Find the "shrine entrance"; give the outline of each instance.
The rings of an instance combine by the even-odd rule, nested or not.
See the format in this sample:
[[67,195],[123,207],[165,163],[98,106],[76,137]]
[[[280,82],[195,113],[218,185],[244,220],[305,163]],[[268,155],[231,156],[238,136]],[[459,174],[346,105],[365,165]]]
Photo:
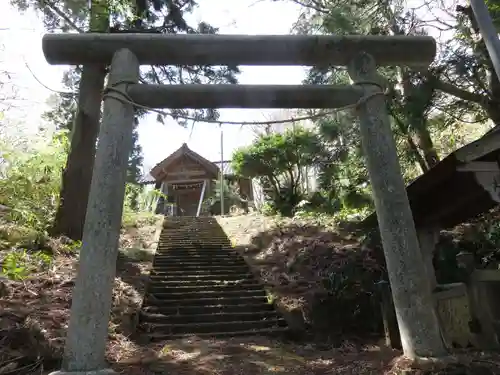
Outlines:
[[187,144],[183,144],[180,148],[159,163],[150,171],[150,175],[156,180],[158,188],[163,194],[158,203],[156,212],[164,214],[168,216],[201,216],[202,202],[209,197],[215,187],[215,181],[218,177],[220,173],[218,166],[188,148]]
[[203,185],[207,183],[203,181],[196,182],[192,182],[174,183],[167,186],[169,193],[169,197],[168,201],[173,202],[172,216],[197,216],[199,201],[205,194],[203,194]]

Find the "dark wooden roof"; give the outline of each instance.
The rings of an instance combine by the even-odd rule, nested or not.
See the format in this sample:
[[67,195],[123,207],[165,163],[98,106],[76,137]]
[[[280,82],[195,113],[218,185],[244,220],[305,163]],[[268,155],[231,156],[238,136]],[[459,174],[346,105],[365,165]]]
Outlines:
[[211,162],[197,153],[188,148],[187,144],[185,142],[181,147],[158,164],[150,171],[150,175],[157,181],[161,180],[166,174],[169,167],[182,156],[186,156],[190,158],[201,165],[210,174],[216,176],[220,173],[217,165]]
[[[472,162],[481,161],[491,161],[496,162],[500,160],[500,130],[495,128],[480,139],[457,150],[445,158],[435,166],[408,185],[407,192],[415,223],[417,227],[429,224],[435,224],[442,228],[450,228],[487,211],[498,204],[490,195],[476,180],[474,172],[458,171],[460,167]],[[376,216],[374,212],[363,222],[367,225],[376,224]]]

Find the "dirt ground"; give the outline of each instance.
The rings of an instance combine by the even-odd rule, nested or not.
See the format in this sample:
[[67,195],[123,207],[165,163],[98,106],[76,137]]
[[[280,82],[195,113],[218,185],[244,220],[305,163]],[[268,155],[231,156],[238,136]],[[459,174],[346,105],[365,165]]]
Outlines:
[[162,215],[158,215],[152,216],[148,215],[134,220],[133,225],[129,225],[122,227],[120,241],[120,248],[125,249],[135,248],[140,249],[144,249],[154,251],[157,246],[164,218]]
[[376,347],[356,347],[347,343],[342,347],[334,349],[319,349],[311,344],[302,344],[287,342],[260,337],[225,340],[203,340],[195,337],[191,337],[158,345],[143,353],[124,360],[116,365],[115,369],[128,374],[157,374],[202,375],[285,374],[307,375],[311,374],[389,374],[393,359],[400,353]]
[[[107,358],[111,367],[121,374],[128,375],[184,375],[290,374],[294,375],[333,374],[373,374],[392,375],[403,374],[400,369],[408,367],[408,363],[400,357],[399,352],[375,345],[361,344],[347,341],[337,347],[330,347],[325,344],[286,341],[261,337],[220,340],[205,340],[195,337],[161,343],[144,345],[133,334],[136,314],[140,307],[159,227],[159,222],[142,226],[124,229],[120,243],[122,247],[118,261],[113,297],[113,305],[107,347]],[[65,336],[68,324],[72,290],[76,273],[77,256],[56,256],[50,269],[18,282],[1,280],[0,317],[0,375],[43,375],[60,368]],[[243,219],[247,224],[238,223],[234,225],[234,236],[241,242],[251,238],[254,232],[273,225],[260,217],[251,216]],[[425,375],[435,374],[474,375],[500,374],[493,371],[460,367],[452,372],[430,372],[417,370],[412,374]],[[469,364],[483,363],[483,367],[500,369],[500,359],[479,353],[468,353]]]
[[374,345],[363,345],[346,342],[338,348],[328,348],[309,343],[294,343],[259,337],[224,340],[203,340],[196,337],[192,337],[150,346],[131,356],[116,363],[112,366],[119,373],[130,375],[155,375],[159,374],[184,375],[242,375],[246,374],[267,375],[279,374],[306,375],[419,375],[500,375],[500,355],[465,351],[456,353],[445,361],[437,362],[429,361],[413,365],[396,351]]
[[217,217],[217,220],[223,228],[228,236],[232,241],[233,245],[238,246],[250,245],[252,238],[259,233],[271,230],[271,229],[275,228],[285,221],[290,221],[292,220],[283,219],[279,220],[271,217],[266,217],[256,213],[251,213],[247,215]]

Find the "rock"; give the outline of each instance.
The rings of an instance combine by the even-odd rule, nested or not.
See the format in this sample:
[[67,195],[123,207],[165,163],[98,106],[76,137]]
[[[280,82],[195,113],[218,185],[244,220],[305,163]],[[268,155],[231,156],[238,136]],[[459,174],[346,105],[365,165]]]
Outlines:
[[8,296],[9,296],[10,292],[9,284],[9,280],[5,278],[1,277],[0,278],[0,298],[4,298]]
[[4,366],[0,366],[0,375],[5,374],[13,373],[16,368],[18,367],[18,363],[16,362],[10,362]]
[[7,206],[0,204],[0,214],[3,214],[8,212],[11,211],[11,208]]

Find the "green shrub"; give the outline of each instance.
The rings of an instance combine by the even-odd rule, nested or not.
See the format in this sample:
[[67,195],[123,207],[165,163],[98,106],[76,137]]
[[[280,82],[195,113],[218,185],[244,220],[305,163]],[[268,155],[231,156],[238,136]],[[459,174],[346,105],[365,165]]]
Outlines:
[[66,161],[68,142],[64,131],[56,134],[49,144],[38,145],[28,152],[21,152],[11,149],[8,145],[0,144],[0,156],[5,167],[1,172],[0,181],[0,203],[10,208],[6,215],[6,220],[43,232],[52,223],[58,203],[61,180],[61,174]]
[[260,211],[263,215],[268,216],[275,216],[277,213],[277,211],[273,203],[271,202],[264,202],[260,208]]
[[52,264],[52,257],[48,254],[41,251],[30,253],[23,249],[19,249],[17,250],[9,251],[2,261],[2,270],[0,274],[3,276],[13,280],[22,280],[34,272],[47,269]]
[[13,223],[4,223],[0,225],[0,250],[15,248],[27,248],[31,249],[38,248],[40,244],[44,243],[46,240],[46,236],[42,233],[39,232],[34,229],[28,227],[17,225]]

